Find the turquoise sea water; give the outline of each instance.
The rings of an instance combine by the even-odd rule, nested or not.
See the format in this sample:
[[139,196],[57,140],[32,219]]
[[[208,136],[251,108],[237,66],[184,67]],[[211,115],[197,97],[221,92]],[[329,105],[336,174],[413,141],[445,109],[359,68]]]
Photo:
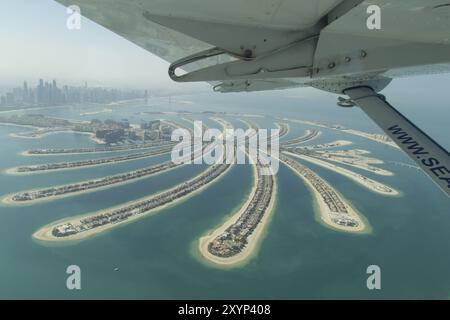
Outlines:
[[[252,184],[252,169],[248,166],[234,166],[227,175],[204,191],[176,206],[166,209],[139,221],[113,230],[74,245],[43,245],[30,238],[33,232],[52,221],[117,205],[169,188],[205,170],[206,166],[187,166],[127,185],[27,207],[0,207],[0,298],[24,298],[93,299],[97,298],[154,299],[214,299],[218,298],[247,299],[398,298],[447,298],[450,292],[450,201],[419,171],[396,165],[388,161],[409,162],[405,156],[393,148],[330,130],[322,130],[324,134],[309,144],[318,144],[340,139],[352,140],[355,144],[344,148],[360,148],[370,150],[374,156],[387,161],[382,167],[394,171],[395,177],[376,176],[354,168],[350,169],[395,187],[402,192],[402,196],[391,198],[377,195],[336,173],[309,163],[305,163],[333,185],[370,221],[374,233],[368,235],[351,235],[331,230],[318,223],[314,215],[312,197],[304,183],[286,167],[281,166],[278,174],[279,190],[274,214],[257,256],[242,268],[224,270],[212,267],[201,260],[196,248],[198,237],[219,224],[241,204],[245,201]],[[109,154],[45,157],[23,157],[18,154],[24,150],[43,147],[86,147],[94,145],[86,136],[73,134],[50,135],[39,140],[13,139],[8,134],[25,130],[22,128],[0,126],[0,143],[2,147],[0,171],[18,165],[110,156]],[[129,171],[170,159],[167,155],[113,165],[19,177],[0,175],[0,196],[17,191],[78,181]],[[149,108],[138,106],[111,113],[97,114],[97,118],[127,118],[135,122],[153,117],[142,112]],[[366,267],[373,264],[380,265],[382,273],[382,291],[369,291],[366,286]],[[79,265],[82,273],[82,291],[66,290],[66,267],[73,264]],[[69,110],[49,110],[40,112],[59,117],[86,120],[75,107]],[[311,126],[291,124],[291,132],[286,140],[300,135]],[[271,117],[250,119],[262,127],[271,127],[275,119]],[[276,116],[292,116],[293,110],[277,107]],[[198,115],[208,126],[221,128],[205,115]],[[231,116],[222,116],[236,127],[245,126]],[[186,105],[165,105],[159,109],[188,109]],[[268,109],[252,108],[251,113],[269,114]],[[213,106],[201,104],[193,111],[210,110]],[[359,129],[372,128],[369,123],[359,123],[353,127]],[[217,107],[224,112],[230,110],[229,106]],[[318,120],[327,120],[325,115],[317,114]],[[329,122],[340,122],[331,116]]]

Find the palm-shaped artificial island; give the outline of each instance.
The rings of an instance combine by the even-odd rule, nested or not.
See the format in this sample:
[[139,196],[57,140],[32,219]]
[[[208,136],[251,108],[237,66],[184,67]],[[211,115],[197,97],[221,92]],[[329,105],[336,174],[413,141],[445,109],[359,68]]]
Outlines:
[[[277,119],[273,124],[279,129],[280,149],[276,160],[283,164],[299,177],[312,193],[316,214],[323,225],[342,232],[361,234],[370,233],[371,228],[367,219],[327,181],[309,167],[306,163],[312,163],[346,177],[380,196],[398,196],[399,192],[391,187],[352,170],[354,168],[382,176],[393,176],[392,172],[378,167],[383,161],[370,156],[369,150],[351,149],[352,140],[332,140],[319,144],[310,144],[324,133],[319,129],[324,128],[327,133],[336,130],[368,139],[391,146],[396,147],[387,137],[333,125],[307,121],[287,119]],[[277,176],[271,167],[258,161],[249,161],[253,172],[253,184],[247,200],[234,212],[230,212],[228,220],[199,238],[198,248],[204,258],[216,265],[227,267],[242,265],[253,257],[272,216],[276,211],[276,202],[278,186]],[[33,237],[39,241],[75,243],[114,228],[163,211],[166,207],[178,205],[220,181],[232,168],[235,162],[222,161],[207,167],[195,176],[170,188],[121,205],[96,212],[86,213],[48,224],[34,233]],[[8,169],[6,173],[14,175],[29,175],[99,166],[113,165],[128,161],[150,158],[172,153],[175,142],[161,136],[150,141],[117,145],[105,145],[88,148],[27,150],[21,155],[35,157],[62,155],[80,155],[103,154],[108,156],[94,159],[22,166]],[[30,205],[107,189],[149,178],[196,162],[197,158],[216,149],[219,140],[212,141],[197,148],[191,143],[190,153],[184,155],[187,161],[176,163],[170,160],[111,176],[62,185],[18,192],[4,197],[1,202],[6,205]],[[195,113],[188,117],[177,114],[179,121],[158,119],[158,128],[170,132],[176,129],[183,129],[192,134],[193,130],[182,122],[195,122]],[[49,127],[22,134],[15,134],[16,138],[38,138],[49,133],[65,132],[74,128],[59,128]],[[209,119],[221,126],[223,139],[234,126],[223,118],[223,114],[216,114]],[[260,130],[250,116],[226,115],[238,120],[255,134]],[[292,127],[300,124],[311,127],[300,136],[287,139]],[[218,157],[224,159],[230,146],[222,148]],[[240,143],[234,140],[233,151],[237,152]],[[245,150],[247,160],[251,155]],[[202,130],[208,129],[204,124]]]

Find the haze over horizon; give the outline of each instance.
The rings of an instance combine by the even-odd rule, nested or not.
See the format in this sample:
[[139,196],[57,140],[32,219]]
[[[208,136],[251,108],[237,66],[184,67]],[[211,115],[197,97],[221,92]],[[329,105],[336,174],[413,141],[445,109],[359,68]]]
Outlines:
[[97,24],[82,17],[81,30],[69,30],[66,25],[68,15],[65,7],[54,1],[46,0],[0,1],[0,37],[2,41],[2,50],[0,86],[9,86],[19,85],[26,79],[31,85],[42,78],[48,81],[57,80],[57,82],[75,86],[82,85],[86,82],[93,86],[130,88],[143,89],[150,88],[171,91],[201,91],[209,89],[208,84],[178,84],[171,81],[167,74],[168,63]]
[[[89,86],[128,89],[149,89],[150,94],[167,95],[177,95],[207,93],[213,94],[210,84],[204,83],[174,83],[167,74],[169,64],[158,57],[88,19],[82,18],[81,30],[71,31],[66,26],[68,15],[65,7],[53,0],[17,0],[0,2],[0,36],[2,40],[2,53],[0,61],[0,87],[10,88],[21,86],[25,79],[31,87],[36,85],[41,78],[50,82],[55,79],[59,85],[83,86],[86,81]],[[404,112],[409,108],[420,108],[424,106],[444,111],[448,106],[444,102],[450,100],[450,91],[448,90],[449,74],[423,76],[394,80],[383,93]],[[283,96],[296,97],[301,101],[310,103],[322,101],[329,102],[335,99],[332,95],[310,88],[281,91]],[[270,91],[265,93],[237,94],[239,100],[251,102],[255,96],[280,96],[278,92]],[[226,95],[217,95],[225,101],[234,101]]]

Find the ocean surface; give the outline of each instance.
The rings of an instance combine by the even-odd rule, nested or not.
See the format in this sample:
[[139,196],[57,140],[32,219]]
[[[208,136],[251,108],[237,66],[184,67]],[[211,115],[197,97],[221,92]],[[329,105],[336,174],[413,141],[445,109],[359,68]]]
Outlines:
[[[32,239],[32,234],[41,227],[53,221],[114,206],[167,189],[198,174],[207,168],[203,165],[188,166],[122,186],[30,206],[0,206],[0,299],[49,299],[322,299],[329,298],[388,299],[449,298],[450,289],[450,200],[418,170],[395,164],[411,162],[399,150],[362,138],[321,128],[323,134],[308,144],[325,143],[340,139],[351,140],[354,144],[340,149],[360,148],[371,151],[373,156],[387,161],[381,167],[396,173],[393,177],[378,176],[353,168],[348,168],[385,183],[401,191],[401,197],[386,197],[373,193],[341,175],[310,163],[304,163],[329,182],[363,214],[373,228],[373,233],[365,235],[352,235],[332,230],[317,222],[312,195],[302,181],[282,164],[277,176],[279,189],[275,211],[259,250],[253,259],[243,267],[227,270],[211,266],[200,257],[197,247],[198,238],[219,225],[246,200],[252,184],[252,168],[247,165],[235,165],[222,179],[186,201],[140,220],[75,244],[44,245]],[[79,106],[17,112],[36,113],[73,120],[108,119],[127,119],[133,123],[163,117],[191,126],[179,116],[151,114],[158,111],[229,112],[221,117],[237,127],[245,127],[232,112],[264,115],[248,118],[263,128],[274,128],[275,116],[343,124],[351,128],[374,132],[380,132],[359,110],[347,110],[316,105],[308,110],[309,101],[296,106],[293,99],[260,99],[250,104],[248,99],[239,102],[233,97],[215,100],[207,95],[180,100],[154,99],[150,105],[111,107],[115,111],[87,115],[83,113],[103,110],[109,106]],[[7,176],[3,170],[19,165],[109,157],[111,153],[104,154],[42,157],[23,157],[21,151],[38,148],[69,148],[94,146],[87,136],[70,133],[52,134],[39,139],[15,139],[9,135],[30,129],[0,125],[0,197],[18,191],[79,181],[129,171],[168,160],[168,155],[98,167],[25,176]],[[66,287],[66,268],[70,265],[80,265],[82,289],[70,291]],[[381,269],[382,290],[367,290],[368,265],[378,265]],[[448,148],[448,127],[442,126],[432,130],[435,138]],[[291,123],[291,131],[285,140],[301,136],[310,126]],[[209,127],[222,128],[207,114],[187,115],[202,121]],[[414,110],[414,115],[420,118],[420,111]]]

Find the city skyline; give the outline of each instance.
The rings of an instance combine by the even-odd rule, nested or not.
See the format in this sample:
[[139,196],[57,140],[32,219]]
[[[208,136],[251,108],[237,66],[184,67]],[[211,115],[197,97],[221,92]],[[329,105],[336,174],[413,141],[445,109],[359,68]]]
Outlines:
[[83,17],[80,30],[68,30],[66,23],[69,16],[65,7],[52,0],[38,0],[32,1],[19,0],[0,2],[0,10],[5,13],[0,20],[0,36],[2,40],[2,59],[0,59],[0,69],[3,73],[0,77],[0,87],[9,87],[11,83],[16,83],[25,79],[49,78],[72,85],[87,82],[93,86],[106,87],[118,87],[130,89],[143,89],[152,87],[159,91],[170,92],[204,91],[210,89],[208,85],[203,83],[197,84],[180,85],[171,81],[167,74],[168,63],[97,24]]
[[[2,59],[0,59],[0,95],[5,89],[10,90],[13,84],[26,79],[30,83],[41,78],[53,79],[74,86],[86,82],[90,85],[98,87],[118,87],[126,89],[144,89],[149,88],[161,95],[180,95],[199,92],[212,93],[211,86],[207,83],[187,83],[181,84],[171,81],[167,73],[170,64],[88,19],[82,18],[81,30],[69,31],[66,26],[67,15],[66,8],[54,1],[44,0],[27,1],[23,0],[0,2],[0,10],[5,13],[0,20],[0,35],[2,39]],[[422,93],[417,95],[409,89],[414,86],[431,88],[432,92],[428,91],[423,93],[425,102],[432,96],[437,98],[437,104],[446,107],[444,101],[450,96],[446,87],[449,74],[397,79],[386,90],[390,96],[401,97],[406,104],[415,106],[423,104]],[[326,99],[327,94],[309,88],[290,90],[289,95],[302,98]],[[254,97],[260,93],[254,93],[243,97]]]
[[112,88],[90,87],[86,81],[83,86],[70,86],[66,84],[59,88],[56,80],[46,81],[40,78],[35,86],[29,86],[28,81],[24,79],[22,87],[17,86],[10,90],[0,94],[0,107],[35,106],[47,106],[64,105],[72,103],[94,102],[95,103],[107,103],[121,100],[136,99],[140,98],[144,99],[148,99],[148,90],[123,90]]

